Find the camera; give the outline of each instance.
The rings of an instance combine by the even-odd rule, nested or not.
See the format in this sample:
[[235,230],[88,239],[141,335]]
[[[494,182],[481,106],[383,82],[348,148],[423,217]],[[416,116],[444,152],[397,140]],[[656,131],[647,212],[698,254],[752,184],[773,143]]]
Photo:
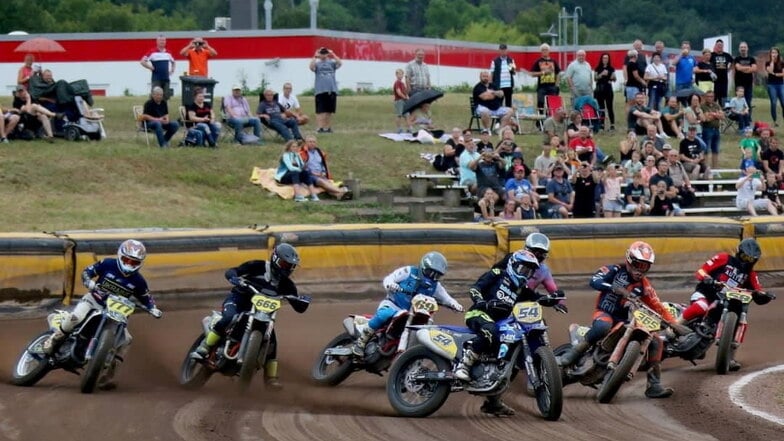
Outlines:
[[328,49],[325,47],[321,47],[319,50],[319,54],[325,55],[329,54],[329,49]]
[[202,41],[197,41],[193,43],[195,44],[193,45],[198,46],[203,46],[205,43]]

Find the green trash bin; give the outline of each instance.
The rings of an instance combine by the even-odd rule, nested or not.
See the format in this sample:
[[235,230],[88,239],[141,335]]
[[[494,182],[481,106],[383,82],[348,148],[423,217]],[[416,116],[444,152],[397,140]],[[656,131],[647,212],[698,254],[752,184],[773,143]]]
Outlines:
[[211,78],[200,76],[180,76],[182,87],[182,106],[188,106],[193,104],[193,95],[196,90],[201,89],[205,92],[205,102],[212,103],[212,99],[215,85],[219,82]]

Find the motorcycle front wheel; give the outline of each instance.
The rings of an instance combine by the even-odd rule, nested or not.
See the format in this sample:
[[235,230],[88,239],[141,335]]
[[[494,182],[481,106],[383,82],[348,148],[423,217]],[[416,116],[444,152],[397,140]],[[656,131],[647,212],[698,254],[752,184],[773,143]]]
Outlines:
[[419,375],[427,373],[449,372],[451,365],[447,360],[435,354],[424,346],[417,346],[401,354],[391,368],[387,384],[387,394],[391,405],[401,416],[410,417],[425,417],[437,411],[447,399],[451,389],[450,381],[420,381],[413,378]]
[[541,346],[534,352],[533,362],[534,368],[541,383],[534,391],[538,408],[541,414],[546,420],[555,421],[559,419],[562,411],[563,403],[563,387],[560,368],[550,347],[546,346]]
[[634,364],[641,355],[640,350],[641,344],[637,341],[630,341],[627,345],[622,358],[614,370],[609,372],[607,377],[597,393],[597,398],[599,402],[605,404],[611,402],[614,397],[622,385],[629,379],[629,375]]
[[736,313],[731,311],[727,312],[723,320],[721,335],[718,344],[715,366],[717,374],[724,375],[728,372],[731,359],[733,358],[734,352],[733,344],[735,331],[737,325],[738,317]]
[[[50,330],[36,337],[27,345],[18,358],[13,370],[11,383],[18,386],[32,386],[40,380],[49,372],[50,368],[48,357],[42,353],[43,342],[53,333]],[[36,351],[32,351],[35,347]]]
[[354,338],[345,331],[332,339],[322,350],[311,371],[312,378],[319,383],[324,385],[335,386],[339,384],[349,377],[353,371],[353,366],[352,355],[342,356],[329,355],[325,354],[326,350],[333,348],[350,348],[354,343]]
[[209,379],[213,372],[212,370],[207,368],[204,363],[194,359],[191,355],[199,346],[205,337],[203,333],[197,338],[188,351],[182,364],[180,374],[180,384],[189,389],[197,389],[202,387]]
[[111,357],[114,357],[114,346],[116,338],[117,326],[107,325],[104,328],[98,340],[97,346],[82,376],[80,388],[82,393],[90,394],[94,391],[101,374],[108,366],[112,361]]
[[249,336],[246,349],[242,361],[239,373],[239,377],[240,389],[243,391],[248,389],[254,376],[266,359],[267,348],[262,348],[264,342],[264,338],[262,332],[258,330],[253,330]]

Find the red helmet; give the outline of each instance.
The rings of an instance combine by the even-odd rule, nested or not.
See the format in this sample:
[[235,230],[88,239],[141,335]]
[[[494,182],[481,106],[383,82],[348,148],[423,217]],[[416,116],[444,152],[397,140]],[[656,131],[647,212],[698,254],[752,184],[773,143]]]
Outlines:
[[632,243],[626,252],[626,266],[627,270],[635,280],[639,280],[648,272],[655,260],[655,255],[653,249],[648,243],[640,241]]

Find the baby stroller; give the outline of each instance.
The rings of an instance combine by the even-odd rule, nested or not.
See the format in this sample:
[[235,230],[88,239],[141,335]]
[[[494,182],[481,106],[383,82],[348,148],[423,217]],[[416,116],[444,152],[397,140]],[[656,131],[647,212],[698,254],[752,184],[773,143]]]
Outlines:
[[72,112],[65,112],[69,120],[64,122],[61,129],[63,137],[70,141],[74,141],[82,139],[86,139],[99,140],[107,137],[102,122],[104,116],[102,108],[90,108],[86,103],[82,97],[78,95],[74,97],[74,104]]

